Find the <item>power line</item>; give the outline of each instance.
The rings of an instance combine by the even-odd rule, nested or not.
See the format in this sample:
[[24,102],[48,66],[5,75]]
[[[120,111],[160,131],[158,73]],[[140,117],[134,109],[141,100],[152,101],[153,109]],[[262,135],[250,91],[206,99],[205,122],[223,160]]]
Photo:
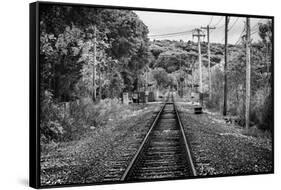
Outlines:
[[[192,33],[193,30],[187,30],[185,31],[169,33],[160,34],[148,35],[148,37],[155,37],[159,38],[168,37],[175,37],[184,36]],[[216,26],[220,24],[224,17],[222,16],[214,26],[217,30],[220,29],[226,25],[224,24],[220,25],[222,26],[216,27]],[[230,31],[236,24],[240,18],[241,17],[237,17],[236,19],[229,28],[228,31]],[[240,37],[241,38],[244,31],[245,30],[243,30],[240,35],[238,41],[237,39],[236,44],[240,41]],[[212,16],[210,20],[208,25],[210,25],[214,19],[214,16]],[[252,32],[258,25],[258,23],[257,23],[251,28]],[[211,34],[214,31],[210,31]],[[257,32],[253,32],[253,34],[255,33]],[[225,38],[221,39],[224,40],[224,39]]]
[[251,26],[251,31],[259,28],[255,28],[262,22],[263,19],[259,19],[256,24],[252,27]]
[[[252,30],[251,35],[252,35],[260,31],[259,30],[259,29],[255,27],[257,27],[260,21],[261,23],[262,19],[261,18],[253,27],[252,25],[251,32]],[[244,31],[245,33],[246,28],[244,27],[238,39],[235,44],[236,45],[241,42]],[[254,30],[256,31],[253,31]]]
[[152,36],[154,37],[161,38],[170,37],[174,37],[185,36],[190,34],[192,33],[183,33],[181,34],[172,35],[158,36]]
[[258,30],[254,31],[250,34],[252,35],[260,31]]
[[236,45],[239,43],[242,37],[244,32],[245,32],[245,27],[244,27],[238,39],[235,44]]
[[258,29],[256,28],[258,25],[258,23],[257,23],[250,29],[253,30]]
[[149,35],[149,37],[155,37],[168,36],[182,34],[186,34],[192,32],[192,30],[187,30],[189,31],[185,31],[172,33],[161,34]]
[[[213,26],[217,29],[215,30],[221,29],[224,25],[223,23],[221,26],[217,27],[215,27],[219,24],[220,24],[221,20],[222,22],[223,17],[219,18],[221,19]],[[209,32],[212,33],[214,31]]]
[[239,18],[238,16],[235,21],[233,23],[229,28],[228,31],[230,31],[234,26],[237,22]]
[[[240,44],[240,42],[242,39],[243,34],[245,31],[245,27],[244,27],[238,39],[235,44],[236,46],[239,42]],[[256,33],[259,32],[258,28],[257,30],[251,32],[251,36],[252,35]],[[253,29],[255,27],[254,25]],[[251,30],[252,30],[252,29],[251,28]]]
[[221,26],[217,27],[217,29],[223,28],[225,25],[223,23]]
[[208,25],[210,25],[212,23],[213,17],[214,16],[212,16],[210,21]]
[[221,19],[213,26],[215,27],[222,21],[223,17],[219,18]]

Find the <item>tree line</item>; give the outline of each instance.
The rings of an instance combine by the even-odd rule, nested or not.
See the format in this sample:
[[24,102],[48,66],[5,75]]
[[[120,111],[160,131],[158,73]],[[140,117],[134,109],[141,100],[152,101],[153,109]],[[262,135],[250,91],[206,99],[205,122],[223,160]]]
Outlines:
[[147,36],[148,32],[147,26],[142,22],[134,12],[126,10],[74,7],[45,5],[41,7],[40,24],[40,48],[41,84],[42,92],[48,91],[52,94],[54,99],[59,102],[64,101],[69,101],[84,96],[92,96],[94,91],[99,98],[106,97],[118,97],[122,91],[131,91],[137,89],[138,85],[138,76],[142,73],[147,61],[149,41]]

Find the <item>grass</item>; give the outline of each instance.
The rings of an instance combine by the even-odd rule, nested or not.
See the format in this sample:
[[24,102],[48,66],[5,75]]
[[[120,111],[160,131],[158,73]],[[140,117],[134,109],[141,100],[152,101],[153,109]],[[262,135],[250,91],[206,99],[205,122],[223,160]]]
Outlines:
[[255,137],[258,138],[264,138],[271,139],[272,135],[270,131],[266,130],[262,130],[257,128],[256,126],[253,126],[248,129],[244,128],[241,133],[244,135],[249,136]]

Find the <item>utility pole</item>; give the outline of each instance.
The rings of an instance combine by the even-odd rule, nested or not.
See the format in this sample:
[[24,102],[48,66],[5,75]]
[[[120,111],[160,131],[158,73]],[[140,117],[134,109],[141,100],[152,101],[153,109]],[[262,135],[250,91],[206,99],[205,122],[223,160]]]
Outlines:
[[149,69],[148,66],[145,70],[145,75],[146,81],[145,88],[147,92],[148,90],[148,75]]
[[202,30],[198,28],[197,28],[195,29],[194,30],[193,37],[197,37],[198,39],[198,53],[199,69],[199,74],[200,82],[199,87],[199,91],[202,95],[203,90],[202,77],[202,67],[201,52],[201,44],[200,46],[201,41],[201,37],[205,37],[205,34],[203,34]]
[[148,86],[148,77],[149,67],[146,67],[145,70],[145,102],[148,103],[148,97],[149,93]]
[[208,70],[209,86],[209,100],[211,100],[212,96],[212,89],[211,74],[211,68],[210,64],[211,66],[210,55],[210,30],[215,29],[215,27],[211,27],[208,25],[205,27],[201,27],[201,29],[205,29],[207,32],[208,48]]
[[227,42],[228,44],[228,28],[229,18],[227,15],[225,18],[225,57],[224,74],[224,98],[223,113],[224,117],[227,113],[227,61],[228,47]]
[[95,103],[96,100],[96,86],[95,82],[96,78],[96,25],[94,25],[93,28],[93,91],[92,98]]
[[251,33],[250,28],[250,19],[248,16],[246,19],[246,108],[245,115],[246,125],[246,129],[249,129],[250,121],[250,101],[251,95],[250,91],[251,87],[250,84],[251,74],[251,70],[250,49],[250,45],[251,41],[250,37]]
[[182,69],[181,60],[182,62],[181,57],[181,53],[180,55],[180,97],[183,98],[183,83],[182,78],[183,80],[182,73]]
[[102,69],[100,63],[99,65],[99,102],[102,98],[102,95],[101,92],[102,94],[101,85],[102,87],[101,82],[101,75]]

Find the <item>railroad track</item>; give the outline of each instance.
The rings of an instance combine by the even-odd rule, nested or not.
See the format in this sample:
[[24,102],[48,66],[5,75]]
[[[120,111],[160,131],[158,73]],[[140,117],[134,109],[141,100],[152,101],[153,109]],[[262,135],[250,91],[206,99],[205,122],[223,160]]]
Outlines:
[[187,141],[180,118],[173,100],[173,97],[169,95],[167,100],[157,115],[151,127],[140,146],[124,173],[121,179],[123,181],[137,181],[141,180],[164,179],[183,179],[192,176],[196,176],[196,172],[193,163],[190,150]]

